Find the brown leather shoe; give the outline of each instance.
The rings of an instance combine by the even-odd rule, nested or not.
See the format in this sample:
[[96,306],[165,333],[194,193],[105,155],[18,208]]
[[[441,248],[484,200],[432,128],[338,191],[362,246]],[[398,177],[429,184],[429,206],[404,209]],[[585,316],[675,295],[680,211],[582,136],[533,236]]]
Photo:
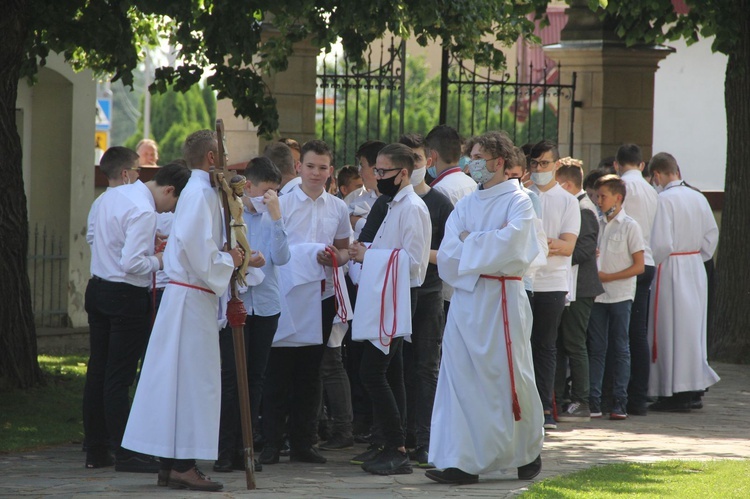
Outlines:
[[168,487],[178,489],[185,489],[203,491],[218,491],[222,489],[224,485],[219,482],[213,481],[207,476],[202,473],[197,467],[194,467],[183,473],[178,472],[172,468],[169,476]]

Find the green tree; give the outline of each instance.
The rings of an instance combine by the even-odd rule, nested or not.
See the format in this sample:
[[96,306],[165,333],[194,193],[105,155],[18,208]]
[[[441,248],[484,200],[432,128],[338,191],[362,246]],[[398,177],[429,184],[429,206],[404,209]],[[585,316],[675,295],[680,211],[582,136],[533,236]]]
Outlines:
[[[610,0],[604,13],[615,27],[616,33],[630,44],[645,43],[656,43],[683,38],[690,44],[702,38],[713,37],[712,49],[729,56],[725,76],[725,101],[727,124],[727,161],[725,175],[725,202],[723,210],[717,264],[717,287],[712,332],[709,338],[709,351],[714,358],[731,362],[750,363],[750,309],[746,303],[750,295],[750,280],[736,277],[750,274],[750,262],[747,251],[750,244],[750,213],[745,197],[750,190],[750,172],[746,165],[750,152],[750,20],[750,0],[685,0],[690,13],[676,14],[671,0]],[[597,11],[597,5],[590,5]]]
[[177,49],[181,66],[156,68],[153,90],[165,92],[170,85],[183,92],[201,80],[205,70],[213,71],[206,81],[219,98],[230,98],[236,114],[250,119],[264,135],[279,127],[275,103],[261,76],[284,70],[295,43],[307,38],[320,48],[328,48],[341,37],[344,49],[354,62],[361,62],[366,46],[389,31],[406,37],[411,33],[422,46],[437,39],[444,47],[497,69],[504,63],[504,55],[491,43],[512,44],[520,37],[531,38],[534,26],[525,16],[546,6],[546,0],[381,0],[377,2],[353,2],[349,0],[247,0],[239,3],[231,0],[206,0],[199,2],[165,2],[161,0],[7,0],[0,18],[0,158],[0,174],[4,180],[0,185],[0,279],[4,283],[0,297],[5,305],[0,308],[0,379],[21,387],[33,386],[41,378],[36,356],[36,340],[26,268],[28,225],[21,162],[21,143],[16,127],[15,108],[20,77],[32,77],[51,51],[62,54],[76,69],[89,68],[98,74],[108,74],[130,86],[144,46],[156,46],[161,34]]
[[[165,164],[170,161],[181,157],[181,148],[185,138],[194,130],[199,129],[212,128],[215,117],[215,98],[212,92],[205,92],[201,86],[196,84],[183,93],[170,88],[163,93],[152,96],[151,101],[151,138],[155,140],[159,147],[160,164]],[[136,131],[122,144],[126,147],[134,148],[143,137],[144,120],[142,115],[138,122]],[[140,107],[143,114],[144,99],[142,98]]]

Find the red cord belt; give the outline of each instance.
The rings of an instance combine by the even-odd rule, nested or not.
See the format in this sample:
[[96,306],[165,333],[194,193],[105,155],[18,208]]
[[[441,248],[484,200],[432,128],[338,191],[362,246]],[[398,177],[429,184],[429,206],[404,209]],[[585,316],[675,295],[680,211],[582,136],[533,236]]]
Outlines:
[[[336,313],[342,323],[346,324],[348,320],[348,316],[344,297],[338,273],[338,265],[336,252],[327,247],[324,252],[328,253],[332,260],[332,277],[335,300]],[[322,287],[325,288],[325,281],[322,281]]]
[[514,367],[513,363],[512,346],[507,306],[506,281],[521,281],[522,277],[510,276],[495,276],[481,274],[481,278],[496,280],[501,282],[502,290],[501,301],[503,317],[503,323],[505,336],[506,350],[512,393],[512,404],[514,420],[521,421],[521,410],[515,386]]
[[[658,310],[660,283],[660,277],[662,264],[657,265],[656,287],[655,292],[656,293],[654,307],[653,332],[652,361],[652,363],[656,363],[658,356],[657,331]],[[668,256],[683,256],[700,254],[700,251],[691,251],[689,252],[678,252],[672,253]]]
[[[397,332],[397,321],[398,299],[397,287],[398,277],[399,249],[393,249],[386,267],[385,276],[381,293],[380,323],[379,326],[379,340],[382,346],[389,346]],[[393,318],[390,332],[386,330],[384,322],[385,318],[385,312],[386,294],[389,276],[391,280],[392,294]],[[383,336],[388,339],[384,341]]]
[[171,284],[185,287],[198,290],[201,291],[212,294],[216,294],[210,289],[206,288],[195,285],[190,284],[172,280],[167,283]]

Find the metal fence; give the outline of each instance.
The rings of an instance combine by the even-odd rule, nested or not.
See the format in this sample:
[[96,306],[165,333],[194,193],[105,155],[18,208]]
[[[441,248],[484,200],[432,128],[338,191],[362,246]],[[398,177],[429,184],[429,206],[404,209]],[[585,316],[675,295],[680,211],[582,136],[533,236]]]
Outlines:
[[453,126],[465,138],[492,130],[505,130],[517,145],[547,139],[560,142],[558,135],[560,110],[567,105],[570,109],[570,148],[572,154],[576,78],[574,73],[571,83],[559,82],[560,66],[515,68],[513,72],[494,73],[487,68],[477,68],[443,51],[440,75],[431,79],[422,74],[427,70],[417,67],[414,59],[407,60],[405,43],[392,38],[388,44],[384,40],[368,50],[365,69],[353,67],[345,56],[328,54],[319,70],[317,97],[317,135],[328,143],[334,151],[334,164],[338,167],[354,162],[354,153],[362,142],[373,139],[395,142],[404,131],[426,133],[434,126],[441,123]]
[[505,130],[516,144],[534,143],[545,139],[559,142],[559,111],[564,105],[570,108],[570,133],[569,142],[571,156],[573,145],[573,125],[576,103],[575,98],[576,76],[574,72],[570,83],[564,84],[559,81],[560,65],[536,68],[532,65],[522,68],[517,66],[512,75],[509,71],[496,75],[488,68],[476,68],[457,58],[450,56],[444,50],[441,79],[441,91],[440,122],[453,126],[463,136],[468,137],[492,130]]
[[67,273],[66,261],[69,257],[63,253],[63,238],[52,231],[48,231],[45,225],[40,231],[39,224],[36,224],[29,243],[28,268],[35,323],[37,327],[69,327],[68,321],[66,291]]
[[391,38],[388,45],[381,39],[379,47],[370,47],[366,56],[366,68],[358,68],[352,65],[346,56],[340,57],[335,53],[324,61],[322,71],[318,76],[317,117],[317,134],[334,149],[334,164],[341,166],[352,161],[357,147],[366,140],[377,139],[394,143],[404,131],[405,81],[405,42]]

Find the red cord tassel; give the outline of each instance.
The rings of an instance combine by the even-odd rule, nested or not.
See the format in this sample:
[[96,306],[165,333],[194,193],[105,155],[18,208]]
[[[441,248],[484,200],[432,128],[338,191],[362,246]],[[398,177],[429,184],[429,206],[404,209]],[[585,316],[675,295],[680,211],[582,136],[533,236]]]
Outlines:
[[333,268],[332,267],[333,284],[335,299],[336,314],[344,325],[348,320],[348,316],[343,293],[338,274],[338,265],[336,252],[327,247],[326,247],[325,252],[329,254],[332,260]]

